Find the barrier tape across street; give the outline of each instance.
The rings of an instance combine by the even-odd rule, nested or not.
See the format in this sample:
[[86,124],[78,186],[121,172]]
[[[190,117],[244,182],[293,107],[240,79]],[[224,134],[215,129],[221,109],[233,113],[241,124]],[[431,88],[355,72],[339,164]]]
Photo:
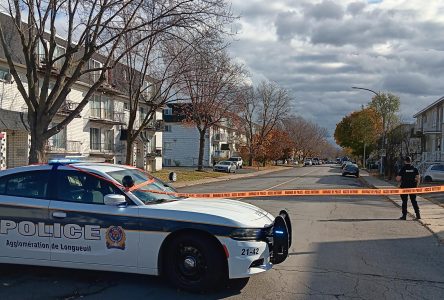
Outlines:
[[280,196],[317,196],[356,195],[389,195],[412,194],[420,194],[444,192],[444,185],[440,186],[429,187],[407,188],[371,189],[333,189],[311,190],[307,189],[295,190],[278,190],[256,191],[245,191],[221,193],[182,193],[151,190],[139,189],[141,191],[180,197],[205,198],[242,198],[257,197]]

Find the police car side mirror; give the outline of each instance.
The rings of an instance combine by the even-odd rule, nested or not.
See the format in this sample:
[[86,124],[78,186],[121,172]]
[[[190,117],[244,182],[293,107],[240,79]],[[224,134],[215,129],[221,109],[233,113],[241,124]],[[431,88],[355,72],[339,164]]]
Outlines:
[[109,194],[104,196],[104,205],[117,206],[126,204],[126,199],[124,195],[116,194]]
[[169,175],[169,181],[172,182],[176,182],[177,180],[177,174],[174,172],[170,172]]

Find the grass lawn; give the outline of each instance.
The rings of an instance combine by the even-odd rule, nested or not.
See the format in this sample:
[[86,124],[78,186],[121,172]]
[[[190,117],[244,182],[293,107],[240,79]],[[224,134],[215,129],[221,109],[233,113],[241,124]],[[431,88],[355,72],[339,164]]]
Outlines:
[[153,172],[151,174],[165,181],[168,181],[168,176],[170,172],[175,172],[177,175],[177,182],[195,181],[197,180],[209,178],[214,178],[226,175],[228,175],[228,173],[219,172],[215,172],[211,170],[206,170],[199,172],[194,169],[190,168],[166,168],[159,171]]

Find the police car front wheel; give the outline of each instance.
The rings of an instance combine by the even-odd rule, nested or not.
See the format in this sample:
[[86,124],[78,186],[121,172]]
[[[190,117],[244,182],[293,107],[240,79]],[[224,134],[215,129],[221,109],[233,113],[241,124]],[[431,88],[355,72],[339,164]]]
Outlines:
[[171,283],[177,287],[190,291],[197,292],[216,289],[222,286],[227,277],[226,272],[226,259],[223,251],[216,242],[204,236],[187,234],[175,238],[168,246],[166,250],[164,270],[166,276]]

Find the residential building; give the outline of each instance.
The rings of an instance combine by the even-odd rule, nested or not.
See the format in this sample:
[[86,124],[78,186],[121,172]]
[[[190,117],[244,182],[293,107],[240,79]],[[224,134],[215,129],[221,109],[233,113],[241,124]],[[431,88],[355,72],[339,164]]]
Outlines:
[[[119,90],[123,72],[117,68],[108,72],[106,82],[99,88],[79,115],[66,127],[48,140],[45,150],[48,159],[64,157],[85,157],[94,158],[113,163],[124,163],[126,152],[126,130],[129,116],[128,105],[128,99],[125,95],[123,90]],[[4,53],[0,49],[0,168],[5,169],[24,165],[28,163],[30,143],[29,127],[27,121],[27,106],[10,74]],[[151,124],[141,134],[138,140],[134,142],[133,161],[135,166],[151,171],[162,169],[162,111],[158,110]],[[64,103],[53,120],[53,125],[62,121],[65,116],[74,110],[81,101],[98,75],[93,73],[83,77],[73,86]],[[149,109],[141,104],[137,116],[136,128]],[[105,58],[96,54],[88,63],[93,66],[100,66]],[[24,79],[26,71],[25,66],[17,62],[15,67]],[[13,47],[19,47],[19,42],[13,42]],[[40,67],[41,71],[46,70],[43,62]],[[0,18],[7,18],[7,15],[0,14]],[[57,76],[57,66],[55,66],[54,75]],[[59,45],[59,51],[63,51],[64,47]],[[64,44],[63,40],[59,38],[60,45]],[[17,48],[17,54],[21,51]]]
[[[197,166],[198,162],[199,146],[199,132],[194,124],[187,123],[184,111],[184,107],[192,104],[176,103],[174,104],[169,104],[163,110],[163,118],[165,125],[163,136],[163,151],[164,149],[163,162],[164,166]],[[240,149],[241,145],[245,144],[245,136],[235,127],[230,119],[224,119],[216,125],[211,127],[205,135],[205,143],[203,164],[207,167],[213,165],[213,162],[227,159],[231,156],[237,154]]]
[[417,160],[419,164],[424,165],[436,162],[444,162],[444,149],[443,151],[444,143],[443,121],[444,107],[444,97],[440,98],[414,115],[416,119],[415,132],[416,130],[417,135],[421,136],[421,147],[422,149],[420,158]]

